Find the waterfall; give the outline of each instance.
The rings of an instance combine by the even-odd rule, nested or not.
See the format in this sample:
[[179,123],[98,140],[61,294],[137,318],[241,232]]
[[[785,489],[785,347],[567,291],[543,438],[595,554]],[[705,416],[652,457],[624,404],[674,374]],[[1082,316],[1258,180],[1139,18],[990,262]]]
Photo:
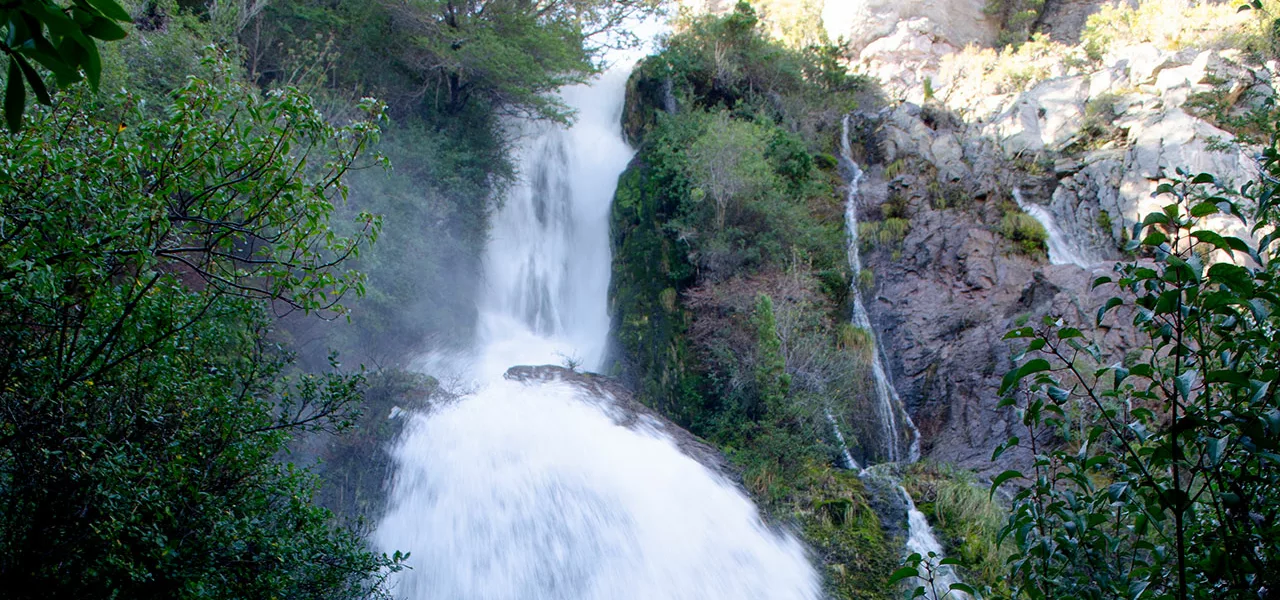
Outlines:
[[1015,187],[1011,190],[1013,197],[1020,208],[1039,222],[1047,232],[1047,252],[1051,264],[1059,265],[1064,264],[1073,264],[1087,269],[1101,262],[1101,258],[1063,231],[1052,212],[1044,206],[1025,201],[1019,188]]
[[854,458],[853,458],[843,434],[831,410],[828,407],[825,411],[825,416],[831,426],[841,452],[842,465],[845,469],[861,471],[862,470]]
[[[851,321],[853,325],[867,332],[876,350],[873,354],[872,366],[873,380],[884,441],[883,447],[885,461],[896,462],[902,459],[903,432],[898,423],[899,412],[903,419],[906,431],[907,462],[913,462],[918,459],[918,431],[906,412],[887,372],[887,356],[880,348],[879,341],[855,283],[851,295],[853,304]],[[847,260],[856,282],[862,267],[859,250],[857,208],[860,186],[865,174],[852,158],[849,137],[849,115],[845,115],[842,122],[841,154],[840,162],[846,174],[848,188],[845,205],[845,221],[847,232]]]
[[[907,505],[908,521],[908,538],[906,544],[907,554],[917,553],[927,559],[931,552],[940,560],[944,555],[942,545],[936,538],[924,514],[918,510],[910,496],[903,487],[898,487]],[[934,578],[932,589],[926,580],[919,579],[917,585],[926,586],[926,599],[935,600],[945,597],[957,600],[967,600],[969,595],[958,590],[953,591],[947,596],[952,584],[959,583],[960,580],[950,565],[938,565],[934,563]],[[933,588],[937,589],[940,594],[935,594]]]
[[750,599],[817,600],[821,595],[819,579],[798,541],[767,526],[741,490],[684,454],[664,435],[647,426],[621,427],[607,414],[608,403],[583,398],[584,391],[562,382],[505,381],[500,375],[512,365],[573,362],[589,370],[601,365],[610,324],[606,307],[610,268],[608,212],[618,177],[632,156],[621,135],[620,115],[628,70],[612,69],[591,84],[563,89],[562,98],[578,112],[574,127],[532,126],[521,137],[521,179],[495,217],[484,258],[486,287],[479,305],[480,321],[473,350],[459,355],[426,357],[423,367],[457,374],[477,391],[411,418],[393,455],[397,466],[387,513],[372,536],[378,549],[409,551],[408,570],[395,575],[393,593],[414,600],[585,600],[625,598],[711,600]]
[[[919,433],[902,403],[888,370],[888,355],[879,341],[855,283],[851,294],[853,298],[852,323],[868,332],[874,346],[872,370],[884,441],[886,462],[897,462],[901,460],[902,432],[898,427],[897,416],[901,412],[907,435],[905,463],[914,463],[920,459]],[[926,591],[928,600],[939,600],[958,578],[951,567],[936,564],[944,555],[942,546],[936,538],[924,514],[917,510],[910,496],[891,473],[876,473],[891,480],[904,498],[907,508],[908,539],[906,545],[906,554],[919,553],[928,560],[929,552],[934,553],[935,585],[945,593],[936,598],[931,589]],[[855,279],[862,268],[858,243],[857,203],[864,174],[852,157],[849,136],[849,114],[842,121],[841,155],[840,160],[848,185],[845,208],[845,218],[848,241],[848,262]],[[846,458],[846,466],[851,469],[856,468],[835,420],[828,411],[828,416]],[[957,590],[949,597],[964,600],[969,597]],[[861,469],[864,477],[872,475],[865,469]]]

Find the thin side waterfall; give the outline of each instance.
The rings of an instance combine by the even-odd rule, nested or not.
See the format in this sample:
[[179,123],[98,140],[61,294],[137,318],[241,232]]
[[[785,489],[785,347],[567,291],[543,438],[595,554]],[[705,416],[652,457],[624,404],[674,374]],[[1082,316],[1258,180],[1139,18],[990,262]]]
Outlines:
[[825,415],[832,428],[835,437],[841,451],[842,465],[846,470],[862,470],[854,458],[853,458],[843,434],[832,412],[828,407],[825,411]]
[[[942,546],[935,536],[924,514],[918,510],[910,496],[903,487],[898,487],[907,505],[908,519],[908,538],[906,544],[907,554],[918,553],[925,558],[932,552],[940,560],[944,555]],[[926,587],[926,597],[930,600],[936,600],[950,591],[950,598],[956,600],[966,600],[971,596],[958,590],[951,591],[952,584],[960,583],[960,579],[951,566],[934,564],[934,579],[932,583],[919,579],[918,584]]]
[[[902,403],[887,368],[888,354],[881,345],[861,299],[860,291],[855,287],[853,294],[852,324],[867,331],[875,347],[872,367],[875,390],[884,440],[885,462],[900,462],[905,432],[906,464],[915,462],[920,459],[919,433]],[[863,476],[885,477],[890,479],[904,497],[907,507],[908,527],[907,554],[918,553],[927,558],[930,551],[936,555],[934,561],[940,561],[943,556],[943,549],[933,532],[924,514],[917,510],[909,495],[892,474],[886,472],[872,474],[854,463],[836,422],[828,410],[828,416],[844,454],[846,465],[849,469],[859,468]],[[848,261],[855,278],[862,268],[858,244],[857,204],[864,173],[853,159],[849,137],[849,114],[842,119],[841,153],[840,162],[846,174],[848,189],[846,200],[845,220],[848,233]],[[934,585],[939,593],[930,587],[926,587],[926,598],[936,600],[945,596],[951,585],[960,581],[950,566],[936,566]],[[959,600],[967,599],[968,595],[956,590],[950,597]],[[903,418],[905,430],[899,428],[897,419],[899,412]]]
[[[855,283],[853,293],[852,324],[866,331],[876,349],[872,363],[873,377],[883,438],[884,459],[888,462],[897,462],[902,459],[902,450],[906,447],[908,463],[918,459],[918,431],[902,406],[901,401],[887,373],[885,353],[880,349],[878,338]],[[849,116],[845,115],[842,122],[841,154],[840,162],[846,173],[848,189],[845,206],[845,221],[847,232],[847,253],[849,266],[856,279],[862,268],[859,250],[857,208],[860,186],[865,174],[852,158],[849,136]],[[905,431],[898,425],[899,412],[902,417]]]
[[564,382],[510,382],[501,376],[511,365],[574,362],[589,370],[600,366],[609,329],[606,306],[610,267],[608,213],[617,179],[634,153],[622,140],[620,118],[628,68],[611,70],[591,84],[562,90],[562,98],[578,112],[571,129],[532,127],[522,139],[523,179],[495,217],[485,257],[487,287],[480,305],[480,322],[473,350],[458,356],[424,358],[424,367],[469,381],[476,392],[411,417],[394,455],[398,471],[391,485],[388,511],[372,537],[379,549],[409,551],[409,569],[396,575],[394,594],[413,600],[604,600],[635,598],[666,600],[819,600],[821,584],[799,541],[766,525],[748,498],[735,486],[679,451],[669,438],[649,426],[622,427],[610,417],[608,403]]
[[1011,194],[1020,208],[1039,222],[1045,228],[1048,238],[1046,243],[1049,261],[1052,265],[1073,264],[1086,269],[1103,262],[1101,258],[1067,234],[1062,230],[1053,214],[1047,207],[1025,201],[1019,188],[1014,187]]

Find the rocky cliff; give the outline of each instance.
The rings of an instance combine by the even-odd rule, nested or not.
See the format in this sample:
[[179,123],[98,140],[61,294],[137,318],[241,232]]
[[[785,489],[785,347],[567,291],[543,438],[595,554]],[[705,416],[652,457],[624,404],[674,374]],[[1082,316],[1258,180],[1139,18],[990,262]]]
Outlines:
[[[1053,30],[1017,48],[987,49],[980,17],[958,27],[950,16],[963,2],[921,5],[889,33],[855,47],[851,67],[877,76],[898,102],[864,118],[862,153],[869,168],[861,208],[871,239],[866,265],[875,275],[866,303],[886,350],[901,397],[921,428],[926,457],[991,473],[1029,457],[1025,452],[1007,454],[1000,466],[990,463],[992,449],[1018,430],[1013,413],[996,408],[999,379],[1009,367],[1010,348],[1000,337],[1015,325],[1053,315],[1092,329],[1094,312],[1111,290],[1089,288],[1094,275],[1109,271],[1128,238],[1132,225],[1168,201],[1151,193],[1178,170],[1214,173],[1225,187],[1237,187],[1254,177],[1257,131],[1250,122],[1264,119],[1274,93],[1275,63],[1249,44],[1250,15],[1236,16],[1233,7],[1158,3],[1123,9],[1048,4],[1040,28]],[[1024,202],[1041,205],[1063,231],[1093,256],[1085,266],[1050,264],[1043,250],[1044,238],[1013,201],[1015,189]],[[1099,328],[1096,334],[1118,361],[1133,341],[1124,329]],[[875,11],[851,17],[851,39],[863,40]],[[1246,235],[1239,223],[1220,220],[1214,225],[1235,235]],[[1155,20],[1149,31],[1137,31],[1138,18]]]

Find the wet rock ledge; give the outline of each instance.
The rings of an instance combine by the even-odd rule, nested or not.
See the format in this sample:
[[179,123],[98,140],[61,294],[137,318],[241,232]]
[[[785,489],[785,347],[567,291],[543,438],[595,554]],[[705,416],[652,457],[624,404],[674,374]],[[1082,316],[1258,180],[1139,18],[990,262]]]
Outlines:
[[504,375],[505,379],[521,382],[563,382],[580,389],[583,400],[599,404],[616,424],[633,430],[656,431],[671,439],[681,452],[738,486],[742,487],[741,474],[732,467],[720,451],[650,408],[635,400],[634,394],[620,381],[594,373],[583,373],[555,365],[511,367]]

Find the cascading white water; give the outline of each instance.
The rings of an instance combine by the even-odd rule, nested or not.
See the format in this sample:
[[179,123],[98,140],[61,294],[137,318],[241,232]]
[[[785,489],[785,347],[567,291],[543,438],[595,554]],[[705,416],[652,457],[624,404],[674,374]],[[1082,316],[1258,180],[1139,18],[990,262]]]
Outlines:
[[1055,217],[1047,207],[1025,201],[1019,188],[1015,187],[1012,191],[1013,198],[1020,208],[1035,219],[1044,227],[1048,238],[1046,242],[1049,260],[1051,264],[1073,264],[1087,269],[1102,262],[1101,258],[1073,239],[1060,228]]
[[[886,371],[886,362],[873,326],[861,298],[860,292],[855,288],[852,294],[852,324],[868,333],[876,349],[872,360],[873,382],[880,412],[880,418],[884,440],[885,459],[889,462],[898,462],[903,445],[903,431],[899,428],[898,416],[901,411],[906,431],[907,460],[912,463],[919,458],[918,432],[909,415],[902,408],[902,403]],[[847,190],[845,208],[845,218],[848,243],[847,248],[848,264],[856,279],[862,268],[859,250],[857,207],[860,185],[864,176],[862,170],[852,158],[849,136],[849,115],[845,115],[842,122],[841,154],[840,162],[847,173]]]
[[832,428],[835,437],[841,451],[842,465],[846,470],[856,470],[861,471],[861,468],[851,454],[844,436],[831,410],[829,408],[825,410],[825,416]]
[[387,513],[373,536],[378,548],[410,552],[409,570],[397,575],[395,593],[413,600],[777,599],[816,600],[821,595],[818,577],[795,538],[769,529],[741,490],[687,456],[655,429],[619,427],[606,413],[606,407],[566,383],[505,381],[500,375],[512,365],[558,363],[570,358],[589,370],[600,367],[610,326],[606,306],[610,266],[608,211],[618,177],[633,154],[623,141],[619,124],[627,70],[615,68],[590,85],[562,90],[562,98],[579,112],[571,129],[538,128],[523,139],[523,184],[514,190],[495,219],[485,257],[486,283],[474,352],[458,357],[432,357],[423,362],[429,369],[453,369],[478,389],[456,402],[413,416],[394,455],[398,468]]
[[898,487],[907,505],[908,519],[908,536],[906,548],[908,554],[917,553],[927,560],[931,552],[935,556],[933,568],[933,583],[928,583],[922,577],[917,584],[925,587],[927,600],[936,600],[940,598],[949,598],[953,600],[966,600],[971,596],[959,590],[951,591],[950,596],[946,595],[953,584],[961,582],[950,565],[935,564],[944,556],[943,547],[934,534],[924,514],[918,510],[910,496],[903,487]]
[[[885,438],[885,453],[888,462],[898,462],[902,434],[897,425],[897,414],[901,411],[908,436],[906,463],[913,463],[920,459],[919,433],[902,403],[886,367],[888,363],[887,354],[881,346],[861,298],[859,290],[854,289],[852,323],[869,333],[876,350],[873,354],[873,375],[876,395],[880,407],[882,428]],[[935,597],[932,589],[926,591],[929,600],[937,600],[959,580],[950,567],[935,564],[944,556],[943,549],[933,532],[924,514],[919,511],[905,489],[897,486],[907,505],[908,526],[907,555],[917,552],[935,565],[935,585],[944,592]],[[862,268],[858,244],[857,202],[864,173],[853,159],[849,139],[849,115],[845,115],[842,121],[841,155],[840,161],[847,174],[848,189],[846,197],[845,216],[848,239],[848,261],[855,278]],[[887,473],[878,473],[874,476],[889,478],[896,485],[896,477]],[[969,597],[956,590],[950,597],[963,600]],[[836,427],[836,436],[843,447],[844,439]],[[848,450],[843,448],[848,462],[852,463]],[[863,476],[871,476],[867,469],[862,469]],[[936,558],[928,559],[929,552],[933,552]]]
[[401,466],[394,492],[397,503],[380,525],[377,540],[381,547],[410,550],[413,569],[401,577],[397,593],[414,600],[635,599],[741,600],[817,600],[820,588],[798,541],[768,530],[747,498],[655,433],[622,428],[567,384],[504,382],[492,383],[474,396],[414,419],[407,441],[396,455]]

